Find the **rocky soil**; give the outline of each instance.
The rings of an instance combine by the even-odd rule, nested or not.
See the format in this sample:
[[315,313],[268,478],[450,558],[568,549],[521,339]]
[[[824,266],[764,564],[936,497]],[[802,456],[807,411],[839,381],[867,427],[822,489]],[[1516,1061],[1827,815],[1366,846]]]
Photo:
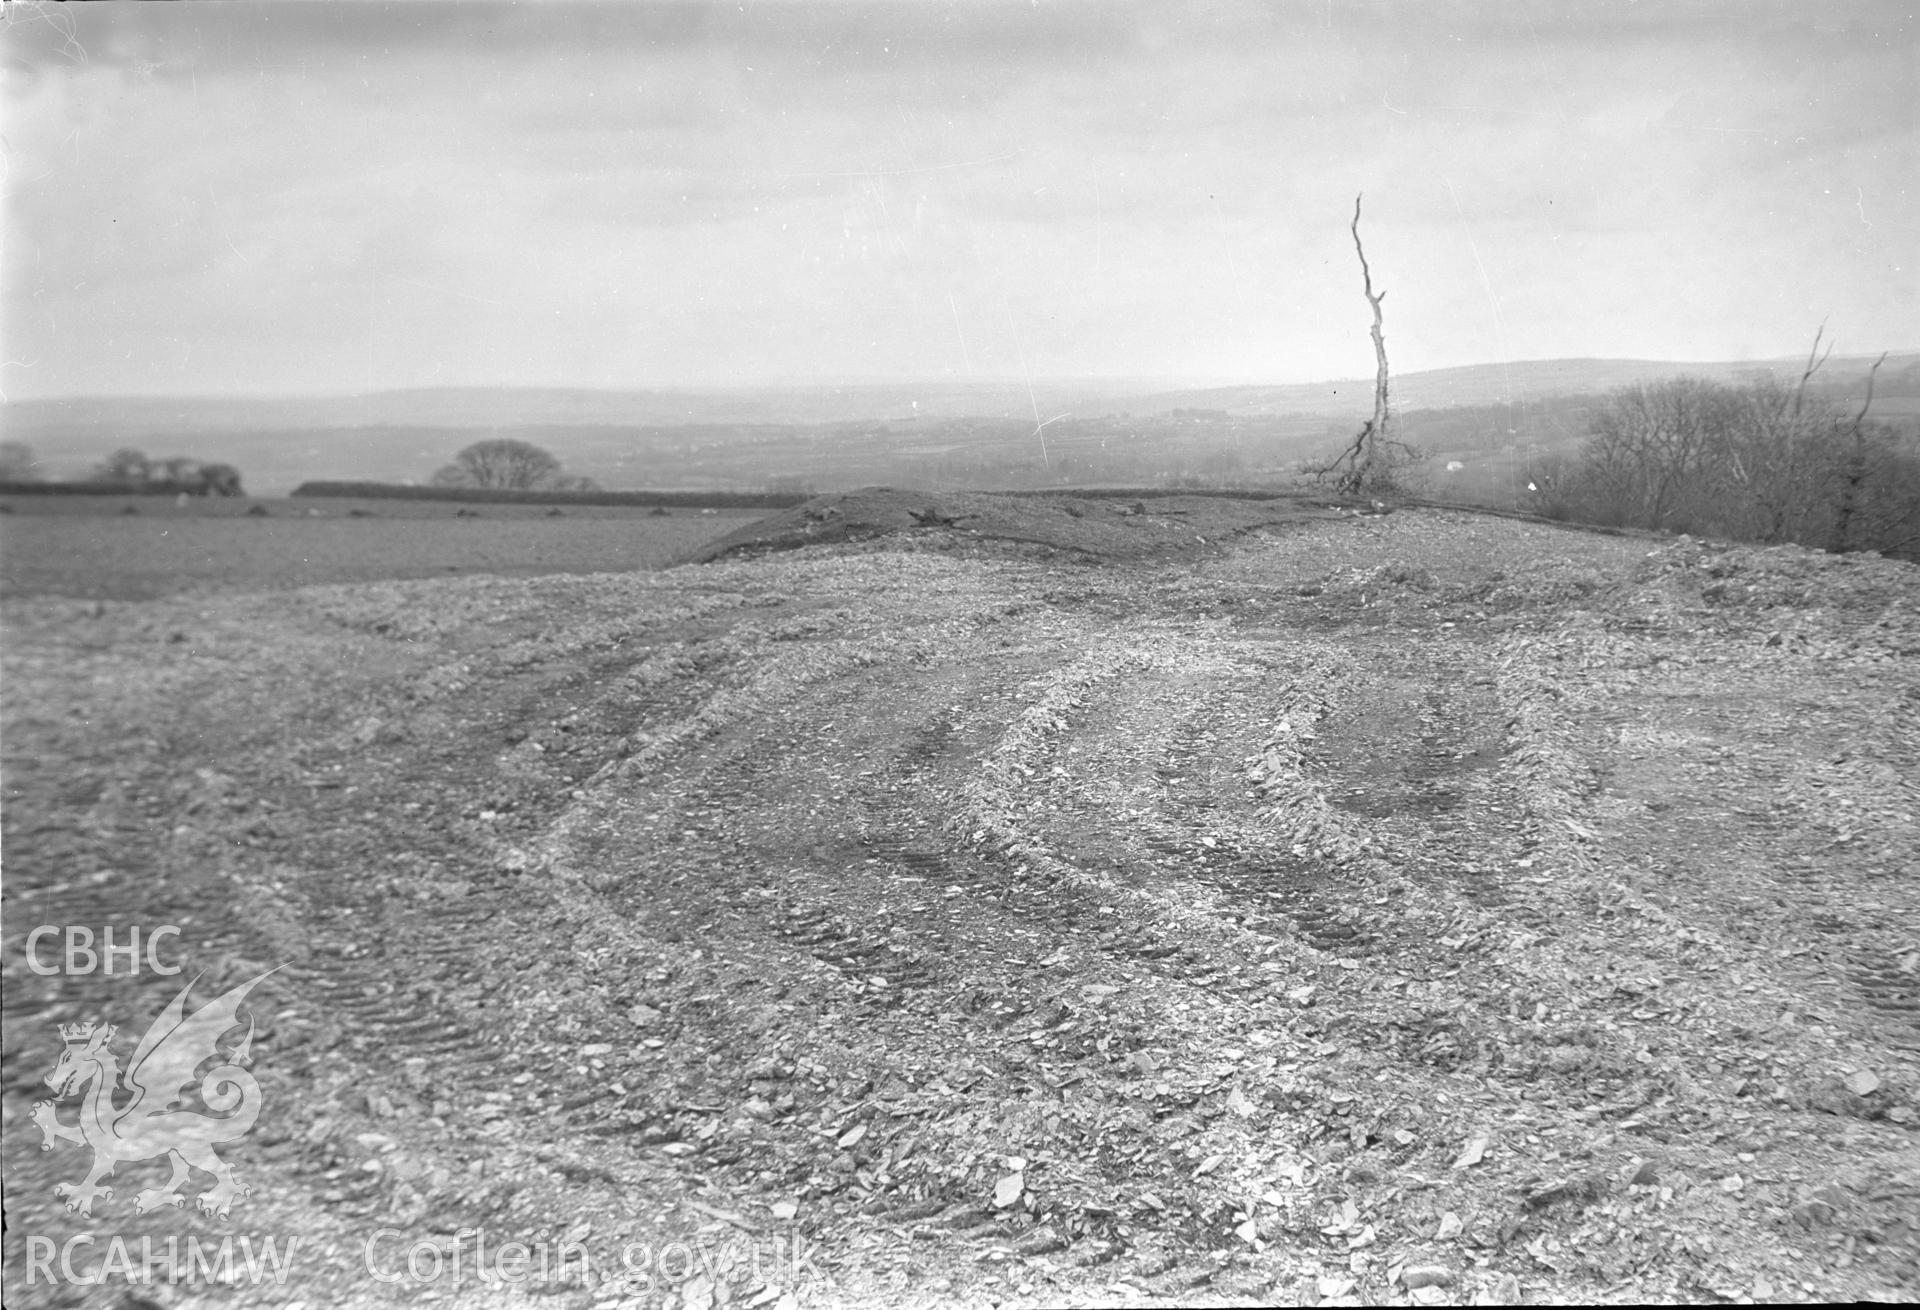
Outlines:
[[[1916,1299],[1920,1276],[1920,573],[1890,561],[1620,537],[1427,509],[1380,516],[1200,503],[900,501],[827,502],[704,563],[652,574],[427,580],[130,602],[6,601],[4,1051],[7,1304],[580,1306],[1512,1303]],[[44,1151],[30,1117],[69,1021],[117,1022],[120,1059],[189,977],[201,998],[276,965],[251,998],[263,1118],[224,1153],[254,1190],[224,1217],[131,1205],[163,1166],[127,1162],[91,1217],[66,1213],[53,1189],[84,1174],[80,1147]],[[286,1283],[27,1283],[27,1239],[80,1235],[76,1268],[97,1270],[112,1239],[297,1236]],[[23,944],[37,925],[175,925],[180,977],[35,974]],[[551,1274],[504,1287],[473,1274],[513,1241]]]

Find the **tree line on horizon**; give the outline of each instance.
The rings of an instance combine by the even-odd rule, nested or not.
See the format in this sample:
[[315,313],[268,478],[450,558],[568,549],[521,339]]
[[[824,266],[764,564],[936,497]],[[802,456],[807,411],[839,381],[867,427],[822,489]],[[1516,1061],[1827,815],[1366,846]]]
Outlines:
[[25,443],[11,440],[0,443],[0,483],[49,489],[60,488],[93,493],[160,494],[235,497],[244,495],[240,471],[233,464],[181,456],[154,458],[135,448],[116,449],[79,482],[59,483],[48,480],[33,449]]
[[1584,443],[1571,457],[1551,458],[1535,478],[1539,504],[1548,517],[1774,544],[1795,543],[1834,552],[1872,551],[1908,559],[1920,558],[1920,436],[1886,422],[1870,420],[1873,374],[1858,408],[1844,406],[1833,395],[1814,395],[1807,386],[1819,364],[1813,358],[1796,386],[1767,375],[1730,383],[1684,377],[1618,389],[1593,411]]

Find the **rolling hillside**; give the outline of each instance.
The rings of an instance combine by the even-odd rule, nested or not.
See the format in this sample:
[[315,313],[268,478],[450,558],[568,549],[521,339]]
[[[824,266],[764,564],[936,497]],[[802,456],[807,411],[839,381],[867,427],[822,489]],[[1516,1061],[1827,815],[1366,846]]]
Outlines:
[[[488,436],[514,436],[551,449],[570,470],[615,486],[725,486],[783,475],[833,487],[876,478],[934,479],[914,462],[887,462],[900,452],[1032,445],[1044,468],[1052,453],[1030,440],[1036,412],[1051,423],[1070,415],[1084,440],[1125,442],[1140,435],[1132,421],[1165,420],[1183,409],[1256,424],[1235,436],[1243,469],[1290,461],[1371,408],[1371,378],[1305,384],[1166,387],[1140,382],[1064,380],[773,386],[735,390],[421,389],[353,396],[265,397],[82,397],[11,402],[0,408],[0,436],[32,445],[55,477],[75,477],[112,450],[125,447],[234,463],[255,491],[280,492],[311,478],[425,479],[463,445]],[[1762,368],[1792,377],[1801,361],[1679,363],[1637,360],[1551,360],[1482,365],[1395,375],[1395,402],[1402,414],[1573,397],[1678,374],[1728,379]],[[1920,405],[1920,352],[1892,356],[1880,374],[1875,412],[1911,415]],[[1821,376],[1828,385],[1856,388],[1871,358],[1830,359]],[[1222,433],[1202,424],[1199,446]],[[1004,461],[1005,451],[979,450],[982,457]],[[951,476],[968,475],[963,460]]]

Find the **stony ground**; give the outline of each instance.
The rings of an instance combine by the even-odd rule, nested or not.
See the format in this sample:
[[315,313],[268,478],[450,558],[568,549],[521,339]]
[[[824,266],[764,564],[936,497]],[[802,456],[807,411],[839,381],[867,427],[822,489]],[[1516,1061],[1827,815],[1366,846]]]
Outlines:
[[[884,534],[830,530],[839,543],[642,575],[402,582],[131,603],[17,600],[5,605],[5,1133],[7,1304],[626,1305],[1343,1304],[1911,1299],[1920,1293],[1920,614],[1920,574],[1891,562],[1614,537],[1432,510],[1364,517],[1145,504],[1125,530],[1164,534],[1165,550],[1112,550],[1085,535],[1125,507],[1057,504],[990,540],[953,505]],[[226,1219],[130,1205],[162,1167],[127,1163],[91,1218],[65,1213],[52,1189],[85,1171],[79,1147],[44,1152],[29,1116],[74,1019],[121,1023],[120,1055],[194,972],[200,997],[278,964],[252,998],[264,1116],[226,1155],[254,1189]],[[24,1284],[28,1238],[82,1235],[80,1273],[121,1238],[297,1236],[286,1284]],[[22,945],[35,925],[177,925],[181,977],[33,974]],[[514,1241],[550,1274],[507,1287],[474,1276]]]

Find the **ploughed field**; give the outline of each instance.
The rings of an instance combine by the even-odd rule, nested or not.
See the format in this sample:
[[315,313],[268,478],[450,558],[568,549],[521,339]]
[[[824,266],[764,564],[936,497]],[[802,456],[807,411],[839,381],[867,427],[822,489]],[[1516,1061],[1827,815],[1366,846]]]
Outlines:
[[335,498],[297,500],[192,498],[184,506],[161,496],[15,495],[0,502],[0,597],[44,595],[127,600],[194,592],[291,587],[336,582],[477,575],[527,576],[662,568],[706,541],[759,516],[757,512],[676,508],[660,512],[634,507],[512,505]]
[[[905,527],[871,496],[815,503],[727,543],[747,553],[651,574],[397,581],[131,602],[16,597],[6,603],[5,1147],[9,1305],[28,1235],[298,1234],[289,1287],[310,1304],[621,1304],[1495,1303],[1519,1300],[1912,1299],[1920,1289],[1920,760],[1920,573],[1887,561],[1607,536],[1435,510],[1366,517],[1180,502],[913,502]],[[277,964],[251,997],[262,1119],[222,1152],[254,1190],[224,1218],[130,1204],[162,1166],[127,1163],[90,1218],[65,1213],[52,1188],[85,1172],[79,1148],[43,1152],[30,1115],[69,1021],[107,1018],[133,1038],[196,970],[206,996]],[[22,945],[34,925],[177,925],[182,977],[33,974]],[[590,1276],[498,1289],[473,1277],[475,1240],[584,1250]],[[413,1282],[405,1254],[422,1241],[466,1252],[465,1274]],[[243,1286],[208,1301],[284,1302],[289,1290]],[[623,1274],[678,1241],[694,1257]]]

